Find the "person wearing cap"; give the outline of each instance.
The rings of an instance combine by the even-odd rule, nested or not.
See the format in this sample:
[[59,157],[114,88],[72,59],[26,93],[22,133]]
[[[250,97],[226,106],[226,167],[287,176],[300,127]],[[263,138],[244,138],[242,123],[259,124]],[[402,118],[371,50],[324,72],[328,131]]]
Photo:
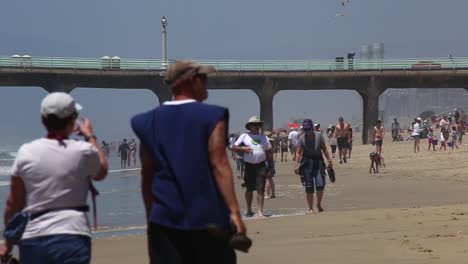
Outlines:
[[421,127],[422,118],[418,117],[416,120],[416,123],[413,125],[412,130],[412,135],[414,142],[414,153],[415,153],[419,152],[420,148],[420,134],[422,130]]
[[247,206],[247,211],[246,216],[251,218],[254,214],[252,210],[253,191],[257,191],[257,214],[259,217],[263,217],[264,194],[265,190],[266,178],[269,172],[274,169],[274,164],[272,155],[270,142],[265,135],[261,131],[263,123],[258,117],[252,116],[248,121],[245,126],[249,132],[242,134],[234,144],[234,150],[240,152],[244,152],[244,161],[245,167],[244,184],[242,185],[246,187],[245,197]]
[[228,237],[232,230],[239,236],[246,235],[246,228],[240,214],[240,209],[235,195],[233,175],[226,150],[228,142],[229,111],[225,108],[202,103],[208,98],[207,85],[207,75],[213,72],[215,68],[188,60],[180,60],[171,64],[165,76],[165,82],[172,88],[173,100],[151,110],[134,116],[131,120],[131,126],[140,142],[140,151],[143,200],[147,219],[148,250],[150,263],[236,263],[235,250],[230,247]]
[[[12,169],[11,189],[4,212],[5,225],[17,213],[21,211],[29,214],[29,219],[19,244],[19,252],[22,263],[91,263],[91,232],[86,211],[90,210],[87,204],[87,195],[91,187],[91,181],[100,181],[106,177],[108,170],[108,162],[104,153],[99,146],[90,121],[86,118],[77,121],[78,113],[82,108],[69,94],[56,92],[48,95],[42,100],[40,111],[42,122],[47,131],[46,137],[40,138],[24,144],[20,147]],[[75,132],[84,137],[85,141],[77,141],[68,138]],[[6,246],[1,255],[8,253],[12,245],[7,241]]]
[[335,127],[335,132],[334,134],[337,141],[338,148],[340,161],[340,164],[345,163],[347,163],[347,153],[349,146],[348,147],[349,139],[349,132],[350,124],[344,122],[344,121],[343,117],[339,117],[339,122]]
[[382,125],[382,121],[379,119],[377,119],[375,125],[372,131],[371,137],[371,141],[374,146],[375,143],[376,149],[376,153],[378,153],[380,157],[381,156],[383,141],[383,140],[385,133],[384,127]]
[[329,169],[333,167],[332,161],[329,155],[325,140],[320,132],[314,130],[312,120],[306,118],[302,123],[304,133],[298,138],[297,155],[294,172],[299,175],[299,174],[303,175],[307,202],[309,207],[309,212],[314,213],[313,200],[313,195],[315,190],[317,193],[317,207],[319,212],[323,211],[322,203],[323,193],[325,186],[325,172],[326,166],[324,162],[323,154],[327,160]]

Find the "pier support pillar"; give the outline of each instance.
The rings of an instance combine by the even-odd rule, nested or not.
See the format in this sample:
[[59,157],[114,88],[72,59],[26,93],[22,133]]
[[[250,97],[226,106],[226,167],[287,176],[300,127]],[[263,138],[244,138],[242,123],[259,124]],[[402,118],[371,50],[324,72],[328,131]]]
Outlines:
[[379,97],[386,89],[378,79],[372,76],[368,86],[365,90],[359,92],[362,98],[363,102],[363,119],[362,140],[363,144],[368,144],[371,140],[371,133],[374,126],[375,122],[379,117]]
[[172,93],[169,87],[165,86],[166,85],[161,85],[160,87],[153,89],[150,90],[154,93],[155,93],[158,98],[159,104],[160,105],[167,101],[171,101],[172,99]]
[[263,122],[263,130],[267,130],[271,131],[273,128],[273,100],[275,95],[278,91],[277,84],[273,81],[267,78],[263,85],[258,89],[253,90],[257,95],[259,99],[260,107],[260,118]]

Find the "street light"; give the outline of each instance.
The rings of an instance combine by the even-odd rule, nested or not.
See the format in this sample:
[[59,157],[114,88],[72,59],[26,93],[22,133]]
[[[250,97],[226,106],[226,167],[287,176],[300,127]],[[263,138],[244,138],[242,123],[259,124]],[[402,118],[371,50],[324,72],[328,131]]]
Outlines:
[[167,21],[165,17],[166,16],[163,16],[161,21],[162,25],[162,59],[161,68],[166,69],[167,67],[167,57],[166,38],[166,33]]

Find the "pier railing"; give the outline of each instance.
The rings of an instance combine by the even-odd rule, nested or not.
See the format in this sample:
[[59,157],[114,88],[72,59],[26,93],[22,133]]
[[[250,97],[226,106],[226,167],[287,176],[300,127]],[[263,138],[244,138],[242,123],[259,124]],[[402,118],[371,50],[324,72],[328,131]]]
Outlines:
[[[209,60],[201,61],[201,63],[213,65],[217,71],[258,71],[262,72],[273,71],[352,71],[375,70],[429,70],[452,69],[468,69],[468,57],[449,57],[447,58],[415,58],[393,59],[378,59],[364,60],[358,59],[328,60]],[[133,59],[114,57],[93,58],[53,57],[22,56],[16,55],[14,56],[0,56],[0,68],[21,68],[28,69],[35,68],[58,69],[70,69],[109,70],[132,71],[132,70],[145,71],[164,70],[174,61],[169,61],[165,62],[159,59]]]

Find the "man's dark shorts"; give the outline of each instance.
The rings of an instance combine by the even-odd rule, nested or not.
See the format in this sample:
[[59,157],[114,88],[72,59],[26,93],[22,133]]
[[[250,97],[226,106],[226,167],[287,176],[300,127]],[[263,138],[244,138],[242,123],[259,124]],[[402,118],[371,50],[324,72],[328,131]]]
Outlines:
[[348,142],[348,138],[337,138],[337,143],[339,151],[340,150],[344,149],[348,149],[349,147]]
[[281,153],[288,152],[288,147],[286,146],[281,146]]
[[258,164],[253,164],[246,162],[245,163],[245,171],[244,178],[245,186],[247,190],[247,192],[250,192],[255,191],[263,193],[265,189],[267,170],[265,162],[262,162]]
[[375,143],[376,145],[381,147],[383,144],[383,139],[378,139],[380,140],[376,140]]
[[236,264],[236,256],[234,250],[230,248],[227,239],[218,237],[206,230],[194,230],[188,231],[175,229],[161,226],[154,223],[149,223],[147,232],[148,238],[148,248],[151,264],[170,263],[178,263],[182,264],[189,263],[199,264],[212,263],[217,263]]

